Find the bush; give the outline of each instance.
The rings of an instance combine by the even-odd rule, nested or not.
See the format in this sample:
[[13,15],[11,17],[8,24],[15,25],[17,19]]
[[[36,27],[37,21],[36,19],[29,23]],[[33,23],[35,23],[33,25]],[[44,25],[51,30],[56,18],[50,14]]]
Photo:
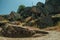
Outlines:
[[17,13],[19,13],[25,9],[25,5],[20,5],[18,8]]

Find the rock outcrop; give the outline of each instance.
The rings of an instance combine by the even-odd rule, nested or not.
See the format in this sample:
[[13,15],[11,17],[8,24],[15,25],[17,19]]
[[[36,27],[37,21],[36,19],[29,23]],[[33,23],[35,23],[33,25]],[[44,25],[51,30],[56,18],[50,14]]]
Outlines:
[[[26,24],[28,25],[31,24],[29,25],[34,25],[35,24],[36,26],[36,23],[38,27],[39,25],[40,29],[41,27],[44,28],[47,26],[53,26],[53,22],[51,16],[50,16],[48,11],[47,11],[45,7],[44,9],[44,4],[39,2],[38,1],[37,6],[33,6],[31,10],[32,13],[33,11],[33,13],[32,17],[34,22],[31,22],[32,20]],[[37,22],[37,21],[38,21],[39,22]]]
[[13,11],[9,14],[8,19],[10,21],[14,21],[18,19],[20,19],[20,14],[17,13]]
[[7,27],[3,28],[2,32],[1,30],[3,36],[10,37],[29,37],[34,35],[35,33],[35,32],[26,28],[15,26],[5,26]]
[[40,2],[39,2],[35,5],[39,7],[44,7],[44,4]]
[[[60,13],[60,0],[46,0],[45,4],[42,3],[40,2],[37,3],[36,6],[32,6],[32,7],[24,7],[23,10],[22,10],[21,11],[19,10],[19,13],[17,13],[13,11],[9,15],[5,15],[5,16],[0,16],[0,21],[4,20],[5,17],[7,20],[11,21],[7,23],[0,23],[0,28],[2,28],[2,30],[0,30],[0,32],[1,32],[3,36],[6,36],[6,37],[30,37],[36,34],[48,34],[48,32],[45,32],[45,31],[40,31],[40,30],[31,30],[31,28],[30,27],[34,26],[34,27],[38,27],[38,28],[45,28],[49,26],[53,26],[55,24],[55,22],[57,22],[57,20],[60,20],[60,18],[58,19],[57,18],[54,18],[52,19],[52,17],[51,16],[57,14],[57,13]],[[20,25],[20,21],[22,24]],[[28,26],[29,28],[26,27],[25,26]],[[14,21],[16,21],[15,23]],[[18,20],[18,23],[17,20]],[[54,20],[56,20],[54,21]],[[21,25],[23,25],[21,26]],[[22,21],[22,22],[21,21]],[[29,28],[30,28],[30,29]]]
[[60,0],[46,0],[45,7],[47,11],[49,11],[50,14],[56,14],[60,12]]
[[8,37],[31,37],[37,33],[40,34],[40,33],[43,34],[48,34],[48,32],[38,30],[34,29],[36,30],[32,29],[34,30],[30,29],[30,26],[29,28],[27,27],[23,27],[16,25],[5,25],[4,29],[3,27],[1,32],[3,36]]
[[[54,15],[60,12],[60,0],[46,0],[45,4],[43,4],[43,3],[39,2],[36,4],[36,6],[32,6],[32,7],[24,7],[22,11],[20,11],[20,13],[12,12],[10,13],[10,15],[8,16],[8,18],[10,21],[15,21],[18,20],[26,23],[26,25],[36,25],[37,24],[37,26],[42,27],[43,28],[48,26],[53,26],[53,21],[51,16],[54,14]],[[29,17],[30,17],[30,18]],[[29,19],[28,18],[29,18]],[[28,20],[27,20],[28,19]],[[33,22],[32,22],[33,21]]]

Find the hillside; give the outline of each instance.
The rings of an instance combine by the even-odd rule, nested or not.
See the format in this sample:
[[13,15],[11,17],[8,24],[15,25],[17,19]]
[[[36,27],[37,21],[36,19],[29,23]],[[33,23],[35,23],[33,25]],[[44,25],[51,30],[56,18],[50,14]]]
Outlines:
[[[2,15],[4,16],[0,15],[0,36],[1,34],[0,40],[34,40],[32,39],[37,40],[59,40],[60,38],[60,0],[46,0],[45,4],[44,4],[40,2],[38,2],[35,6],[27,7],[24,5],[20,5],[17,10],[17,12],[13,11],[11,11],[9,15]],[[35,37],[37,38],[34,38]]]

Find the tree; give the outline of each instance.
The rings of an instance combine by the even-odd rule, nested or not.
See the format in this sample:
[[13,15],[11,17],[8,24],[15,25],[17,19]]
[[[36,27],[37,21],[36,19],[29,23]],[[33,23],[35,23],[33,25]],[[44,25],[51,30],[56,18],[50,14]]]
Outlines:
[[19,13],[25,9],[25,5],[20,5],[18,8],[17,13]]

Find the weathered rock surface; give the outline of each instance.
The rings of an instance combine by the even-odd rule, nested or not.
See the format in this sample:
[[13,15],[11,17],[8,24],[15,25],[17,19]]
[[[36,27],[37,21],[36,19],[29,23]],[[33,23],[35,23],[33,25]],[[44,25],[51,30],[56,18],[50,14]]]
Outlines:
[[60,40],[60,32],[54,31],[49,31],[49,34],[44,36],[35,37],[23,38],[12,38],[4,37],[0,37],[0,40]]
[[20,19],[20,14],[16,13],[17,12],[12,11],[7,18],[8,18],[9,21],[14,21],[18,19]]
[[1,32],[3,36],[8,37],[31,37],[37,33],[40,34],[48,34],[48,32],[36,30],[37,29],[33,30],[29,28],[31,27],[27,28],[29,27],[21,27],[17,25],[6,25],[3,27],[2,28]]
[[[52,18],[50,14],[54,14],[60,12],[60,0],[46,0],[45,4],[44,4],[40,2],[37,3],[36,6],[29,7],[25,7],[24,10],[21,11],[20,14],[19,14],[15,12],[11,12],[8,18],[9,18],[10,21],[14,21],[18,19],[19,21],[26,22],[28,26],[29,25],[32,25],[30,24],[34,25],[35,24],[36,25],[37,23],[37,26],[42,27],[53,26],[53,22]],[[31,17],[29,21],[27,22],[28,21],[24,21],[28,18]],[[34,23],[30,22],[33,21],[34,21]]]
[[35,34],[35,32],[25,28],[13,26],[8,26],[10,27],[5,28],[2,30],[2,34],[3,36],[12,37],[27,37],[31,36]]
[[55,13],[59,13],[60,11],[60,0],[46,0],[45,7],[47,10],[48,11],[50,11],[48,12],[54,14]]
[[39,2],[35,5],[39,7],[44,7],[44,4],[40,2]]

